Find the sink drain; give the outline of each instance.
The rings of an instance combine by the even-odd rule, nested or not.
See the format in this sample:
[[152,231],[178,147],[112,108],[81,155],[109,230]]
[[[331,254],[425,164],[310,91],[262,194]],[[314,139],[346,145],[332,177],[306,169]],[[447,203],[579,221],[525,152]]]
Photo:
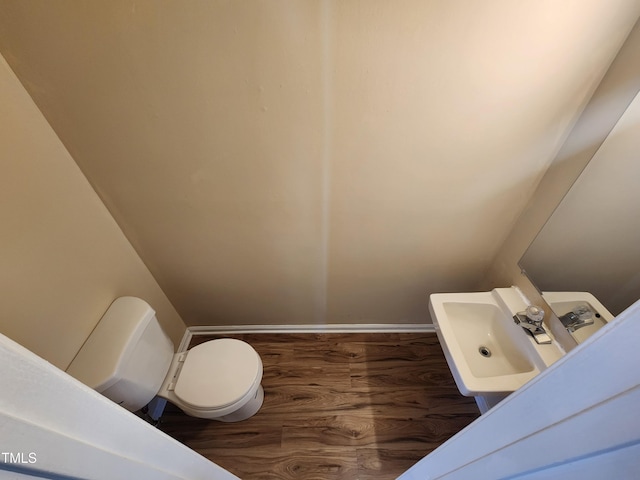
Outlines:
[[478,350],[481,355],[486,358],[491,357],[492,354],[489,348],[488,348],[484,346],[480,346]]

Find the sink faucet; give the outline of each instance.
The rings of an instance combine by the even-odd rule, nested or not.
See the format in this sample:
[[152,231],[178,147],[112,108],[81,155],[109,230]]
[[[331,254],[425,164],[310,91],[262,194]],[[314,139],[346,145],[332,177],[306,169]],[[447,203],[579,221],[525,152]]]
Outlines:
[[581,328],[590,325],[594,323],[593,313],[590,307],[586,304],[579,304],[571,311],[560,317],[559,319],[565,328],[572,333]]
[[552,343],[550,336],[546,332],[542,324],[544,317],[544,311],[537,306],[529,305],[525,311],[519,312],[514,315],[514,321],[533,336],[534,340],[539,344],[548,344]]

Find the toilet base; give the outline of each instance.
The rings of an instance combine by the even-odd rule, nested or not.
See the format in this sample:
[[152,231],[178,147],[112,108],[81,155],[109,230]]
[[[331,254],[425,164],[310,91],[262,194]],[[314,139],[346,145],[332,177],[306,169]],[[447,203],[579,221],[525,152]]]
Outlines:
[[210,418],[213,420],[230,423],[233,422],[237,422],[245,420],[256,414],[262,406],[264,398],[264,391],[262,385],[259,386],[254,397],[239,409],[229,414],[219,417]]

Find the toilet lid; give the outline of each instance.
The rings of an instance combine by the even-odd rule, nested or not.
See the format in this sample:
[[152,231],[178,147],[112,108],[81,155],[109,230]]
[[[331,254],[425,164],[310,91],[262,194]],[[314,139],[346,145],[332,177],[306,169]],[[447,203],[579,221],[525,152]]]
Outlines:
[[223,408],[241,400],[250,390],[256,381],[260,381],[262,373],[262,363],[258,354],[250,345],[242,341],[234,339],[219,339],[203,343],[189,350],[176,382],[174,393],[180,399],[194,408],[208,409]]

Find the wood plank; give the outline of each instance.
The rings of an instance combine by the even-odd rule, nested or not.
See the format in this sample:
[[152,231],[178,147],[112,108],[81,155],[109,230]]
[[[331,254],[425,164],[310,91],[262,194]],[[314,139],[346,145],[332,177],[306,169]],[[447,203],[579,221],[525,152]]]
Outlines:
[[359,409],[363,402],[367,402],[367,392],[358,393],[349,391],[349,387],[340,389],[329,387],[320,387],[316,385],[284,385],[277,388],[269,388],[266,392],[266,398],[261,411],[272,415],[283,415],[282,419],[299,418],[306,418],[310,416],[347,413]]
[[454,424],[461,429],[473,420],[476,416],[448,415],[430,415],[415,419],[390,416],[383,417],[375,416],[365,410],[356,414],[346,414],[310,417],[306,419],[287,421],[283,426],[282,443],[283,449],[295,446],[306,448],[321,448],[326,446],[379,447],[390,449],[416,448],[419,444],[431,447],[439,445],[452,436]]
[[351,374],[349,364],[334,364],[314,365],[307,362],[293,362],[291,363],[265,366],[263,376],[263,386],[265,389],[296,385],[301,386],[314,386],[330,388],[349,388],[351,385]]
[[431,451],[431,449],[413,449],[391,450],[380,448],[357,448],[356,452],[358,468],[358,480],[395,480],[400,472],[403,472],[411,467]]
[[446,388],[456,385],[445,362],[421,362],[399,361],[394,359],[386,362],[358,363],[351,364],[351,386],[358,388],[385,387],[391,389],[402,387],[422,386],[435,392],[440,388]]
[[200,453],[209,458],[215,458],[215,462],[244,480],[355,480],[359,478],[357,458],[355,450],[325,448],[321,450],[291,449],[276,450],[256,448],[249,451],[244,449],[229,449],[212,453],[204,449]]

